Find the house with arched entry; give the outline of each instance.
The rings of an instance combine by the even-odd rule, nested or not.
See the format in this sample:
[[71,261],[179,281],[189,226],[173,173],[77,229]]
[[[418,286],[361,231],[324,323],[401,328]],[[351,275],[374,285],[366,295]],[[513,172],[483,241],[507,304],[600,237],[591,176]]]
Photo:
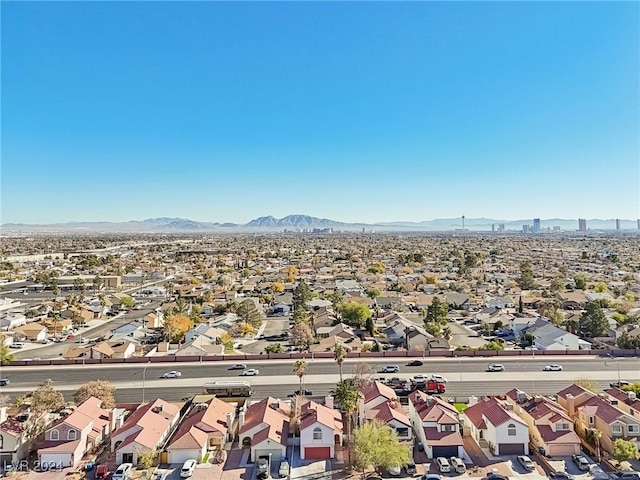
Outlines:
[[139,406],[129,417],[122,427],[118,428],[111,437],[111,449],[116,455],[116,464],[129,463],[138,464],[138,453],[156,449],[167,439],[180,416],[180,406],[160,399]]
[[261,457],[269,458],[273,461],[277,461],[286,456],[287,443],[290,426],[289,420],[291,411],[291,406],[287,403],[272,397],[268,397],[249,406],[246,411],[239,414],[239,440],[242,447],[250,450],[250,460],[254,462]]

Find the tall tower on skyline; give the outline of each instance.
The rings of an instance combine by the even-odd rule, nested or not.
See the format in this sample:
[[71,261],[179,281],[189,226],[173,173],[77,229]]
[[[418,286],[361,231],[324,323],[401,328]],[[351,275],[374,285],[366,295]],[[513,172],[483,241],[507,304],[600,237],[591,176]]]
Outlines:
[[578,223],[579,223],[578,227],[578,231],[583,232],[587,232],[586,219],[578,219]]
[[462,215],[462,228],[464,231],[465,227],[465,215]]
[[620,219],[616,219],[615,221],[616,227],[616,231],[620,231],[621,229],[621,223]]
[[540,218],[534,218],[533,221],[533,232],[536,233],[540,233],[541,229],[541,222]]

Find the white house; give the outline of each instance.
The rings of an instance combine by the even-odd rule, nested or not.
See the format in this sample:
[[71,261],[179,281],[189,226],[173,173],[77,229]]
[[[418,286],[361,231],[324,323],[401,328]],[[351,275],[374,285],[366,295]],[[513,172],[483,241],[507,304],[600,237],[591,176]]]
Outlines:
[[9,330],[26,324],[27,322],[26,316],[24,314],[17,312],[8,312],[0,315],[0,328],[3,329]]
[[464,448],[460,425],[459,414],[455,407],[439,398],[420,391],[414,391],[409,396],[408,412],[410,421],[416,436],[423,443],[428,458],[447,457],[455,456],[463,459]]
[[582,340],[577,336],[565,330],[554,325],[544,318],[540,316],[536,321],[526,332],[533,334],[533,345],[539,350],[569,350],[590,349],[592,343]]
[[301,459],[305,460],[314,459],[330,459],[335,457],[335,445],[341,445],[343,428],[342,420],[340,412],[311,401],[309,401],[301,406],[300,421],[300,451]]
[[469,407],[464,411],[465,425],[470,430],[470,434],[479,445],[486,445],[494,455],[523,455],[528,452],[529,434],[528,426],[524,421],[514,414],[512,405],[504,405],[494,398],[478,401],[475,397],[471,397]]
[[28,425],[27,422],[19,421],[14,417],[7,417],[7,407],[0,407],[0,465],[15,464],[26,457],[28,453],[28,444],[26,430]]

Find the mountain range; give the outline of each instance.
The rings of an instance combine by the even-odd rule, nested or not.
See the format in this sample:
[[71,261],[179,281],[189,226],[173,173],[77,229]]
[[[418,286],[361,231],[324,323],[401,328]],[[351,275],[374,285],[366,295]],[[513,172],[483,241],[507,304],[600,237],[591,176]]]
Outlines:
[[[365,231],[390,232],[451,231],[462,228],[462,218],[444,218],[418,222],[399,221],[395,222],[383,222],[371,224],[363,223],[347,223],[295,213],[279,219],[272,216],[265,216],[254,219],[245,224],[210,222],[201,222],[183,218],[172,218],[164,217],[142,220],[133,220],[125,222],[77,222],[46,224],[27,224],[9,223],[0,225],[0,231],[4,233],[29,232],[52,233],[178,233],[196,232],[227,233],[313,229],[332,229],[340,231],[361,231],[364,227]],[[472,231],[490,231],[494,224],[497,231],[499,225],[503,225],[506,230],[521,230],[523,225],[531,225],[532,219],[518,220],[505,220],[486,218],[465,218],[464,224],[466,229]],[[566,231],[576,231],[578,223],[576,219],[554,219],[541,219],[542,228],[557,226]],[[586,226],[592,230],[615,230],[615,219],[589,219]],[[634,220],[621,220],[621,229],[626,230],[635,230],[637,226]]]

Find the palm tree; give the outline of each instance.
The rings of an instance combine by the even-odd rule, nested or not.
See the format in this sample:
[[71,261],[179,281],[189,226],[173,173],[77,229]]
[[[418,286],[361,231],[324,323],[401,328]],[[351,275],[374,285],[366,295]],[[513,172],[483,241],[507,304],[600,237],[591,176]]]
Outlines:
[[3,340],[4,342],[5,337],[4,335],[0,335],[0,365],[6,365],[13,361],[15,359],[14,358],[13,354],[9,351],[8,347],[3,345]]
[[358,403],[362,393],[356,388],[353,378],[338,382],[335,389],[330,392],[330,393],[335,399],[337,403],[345,414],[346,420],[346,437],[349,444],[348,450],[349,462],[351,461],[351,434],[354,414],[358,411]]
[[303,378],[306,373],[307,363],[305,360],[297,360],[294,365],[293,373],[295,373],[299,378],[300,385],[299,386],[299,394],[302,395],[303,393],[302,387],[303,383]]
[[334,358],[337,363],[339,367],[340,381],[341,382],[343,381],[342,366],[345,358],[347,354],[345,347],[340,343],[336,343],[334,354]]
[[595,444],[596,450],[597,462],[600,463],[601,461],[600,440],[602,436],[602,432],[598,429],[596,428],[592,428],[591,431],[591,436]]

